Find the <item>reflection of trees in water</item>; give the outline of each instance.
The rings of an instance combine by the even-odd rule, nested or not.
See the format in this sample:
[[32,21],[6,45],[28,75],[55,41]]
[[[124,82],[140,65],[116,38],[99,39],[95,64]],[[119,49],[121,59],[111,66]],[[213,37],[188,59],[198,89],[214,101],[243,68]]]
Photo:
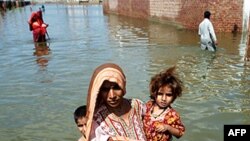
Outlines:
[[34,50],[35,50],[33,54],[35,56],[37,56],[36,63],[37,61],[37,64],[43,68],[47,66],[49,61],[48,55],[50,54],[50,50],[49,45],[47,42],[43,42],[41,43],[35,43],[35,47]]

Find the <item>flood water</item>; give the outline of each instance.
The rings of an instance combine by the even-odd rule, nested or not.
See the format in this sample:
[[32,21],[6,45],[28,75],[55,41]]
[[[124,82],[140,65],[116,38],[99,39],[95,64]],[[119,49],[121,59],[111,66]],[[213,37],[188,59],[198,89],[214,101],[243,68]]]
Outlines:
[[200,50],[199,45],[199,38],[196,31],[186,31],[170,25],[156,23],[125,17],[103,14],[102,5],[66,5],[46,4],[43,16],[45,22],[49,24],[48,31],[50,39],[45,46],[35,46],[32,39],[32,34],[29,30],[27,21],[31,13],[30,7],[36,11],[41,5],[26,6],[1,13],[0,18],[0,136],[2,141],[59,141],[70,141],[77,140],[80,136],[73,119],[73,113],[76,107],[86,103],[88,85],[93,71],[98,65],[107,62],[118,63],[124,70],[127,77],[127,98],[138,98],[146,102],[149,98],[148,85],[150,77],[166,68],[176,65],[180,76],[184,83],[185,87],[182,97],[176,100],[173,106],[180,114],[186,128],[186,133],[179,141],[223,141],[223,125],[228,124],[250,124],[250,64],[244,65],[243,57],[244,53],[241,42],[241,34],[222,33],[218,34],[219,47],[216,53]]

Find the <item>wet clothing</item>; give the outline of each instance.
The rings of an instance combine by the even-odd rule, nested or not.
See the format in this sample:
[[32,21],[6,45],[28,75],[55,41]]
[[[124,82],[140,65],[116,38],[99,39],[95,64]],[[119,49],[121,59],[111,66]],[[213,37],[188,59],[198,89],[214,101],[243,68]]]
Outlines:
[[147,139],[147,141],[168,141],[172,140],[172,133],[171,135],[168,131],[164,132],[159,132],[155,131],[155,128],[157,124],[167,124],[179,130],[180,131],[179,134],[182,135],[184,134],[185,130],[185,128],[181,120],[179,115],[172,107],[168,107],[165,111],[156,117],[155,117],[151,114],[154,102],[151,100],[146,103],[147,110],[146,108],[146,113],[143,120],[144,124],[144,129]]
[[211,22],[208,18],[205,18],[199,25],[199,29],[198,33],[200,36],[201,49],[204,50],[206,49],[210,51],[214,51],[216,50],[215,45],[216,40],[217,42],[216,34],[215,34],[213,26]]
[[146,139],[143,128],[142,116],[143,112],[143,104],[140,100],[136,99],[130,99],[129,102],[130,103],[132,108],[131,109],[129,115],[129,120],[130,122],[128,126],[123,119],[110,112],[109,111],[105,105],[102,105],[97,112],[94,117],[96,123],[95,126],[97,126],[95,131],[96,139],[96,140],[101,141],[105,141],[110,137],[123,136],[128,138],[142,141],[146,141]]
[[43,22],[42,14],[41,11],[36,11],[38,12],[33,12],[29,20],[29,23],[30,31],[32,31],[33,35],[33,41],[36,42],[45,42],[46,40],[46,34],[47,30],[46,29],[48,25]]

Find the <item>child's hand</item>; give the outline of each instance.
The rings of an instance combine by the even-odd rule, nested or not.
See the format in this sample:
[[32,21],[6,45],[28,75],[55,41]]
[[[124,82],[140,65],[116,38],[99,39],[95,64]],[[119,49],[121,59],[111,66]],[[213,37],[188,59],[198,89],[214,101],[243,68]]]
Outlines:
[[164,132],[168,130],[169,125],[163,124],[157,124],[155,130],[158,132]]
[[111,137],[107,140],[110,141],[138,141],[140,140],[131,139],[127,137],[121,136],[114,136],[116,137]]

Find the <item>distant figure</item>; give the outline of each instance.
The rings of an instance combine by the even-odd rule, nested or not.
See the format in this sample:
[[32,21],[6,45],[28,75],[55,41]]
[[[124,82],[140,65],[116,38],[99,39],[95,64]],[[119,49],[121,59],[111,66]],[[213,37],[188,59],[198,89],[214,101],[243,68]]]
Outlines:
[[148,141],[170,141],[174,138],[171,137],[174,136],[177,138],[181,138],[185,131],[185,128],[182,122],[179,114],[171,105],[176,99],[176,98],[181,96],[182,94],[182,81],[176,76],[178,75],[174,73],[176,67],[172,67],[152,77],[151,80],[149,87],[150,87],[150,98],[151,98],[146,104],[147,110],[146,108],[146,113],[143,120],[145,133]]
[[45,12],[45,6],[43,4],[42,7],[41,7],[43,12]]
[[199,29],[198,33],[200,37],[201,49],[203,50],[216,51],[216,45],[218,45],[218,44],[215,32],[212,24],[210,20],[210,15],[212,14],[208,11],[205,11],[204,14],[204,19],[199,25]]
[[28,22],[29,23],[30,31],[33,31],[33,41],[36,42],[45,42],[46,40],[47,29],[46,29],[48,26],[48,24],[44,23],[42,15],[42,11],[40,10],[36,12],[32,12],[32,13]]
[[7,9],[7,7],[6,2],[3,2],[2,5],[3,11],[6,11]]
[[75,110],[74,115],[74,119],[77,126],[82,135],[83,136],[79,138],[78,141],[86,141],[85,133],[86,131],[86,125],[87,121],[86,114],[86,105],[81,105],[83,106],[80,106]]
[[233,34],[236,34],[238,32],[238,28],[237,24],[234,24],[232,31]]

